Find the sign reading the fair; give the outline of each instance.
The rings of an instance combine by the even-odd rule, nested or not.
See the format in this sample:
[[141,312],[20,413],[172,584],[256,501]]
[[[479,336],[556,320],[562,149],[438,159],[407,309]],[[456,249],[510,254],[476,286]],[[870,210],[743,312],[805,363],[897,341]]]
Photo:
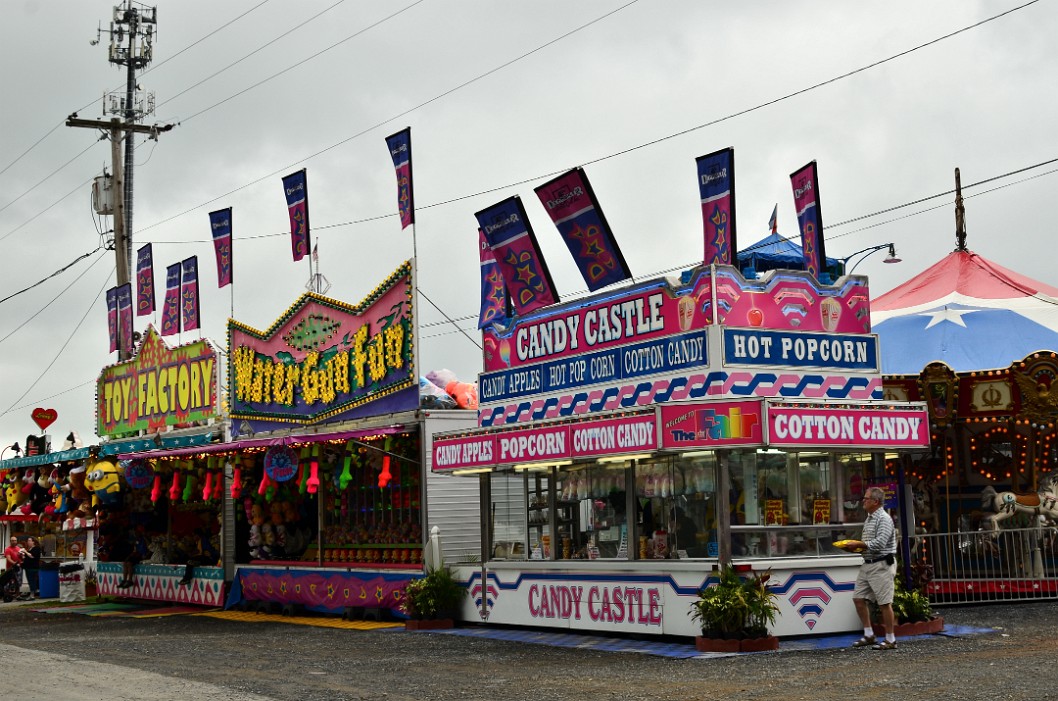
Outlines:
[[720,401],[661,405],[661,444],[663,448],[704,449],[740,446],[758,446],[763,444],[763,400],[744,400],[740,401]]
[[767,402],[766,407],[768,431],[767,444],[778,447],[804,447],[919,448],[929,447],[930,438],[928,413],[924,404],[915,403],[897,404],[885,403],[840,407],[801,403],[781,403]]
[[359,304],[352,305],[311,293],[304,294],[272,326],[262,332],[232,320],[228,329],[229,354],[230,416],[234,419],[279,423],[302,425],[411,409],[418,405],[418,389],[413,361],[413,323],[411,263],[404,263]]
[[117,437],[144,431],[151,433],[172,425],[204,421],[216,416],[217,392],[217,368],[215,352],[207,341],[203,340],[170,349],[152,326],[148,326],[144,339],[134,359],[105,368],[97,381],[97,434],[101,437]]
[[722,336],[724,366],[729,366],[810,368],[850,372],[880,373],[877,335],[847,335],[732,328],[724,328]]
[[432,469],[436,472],[508,464],[530,463],[653,452],[660,446],[656,429],[656,413],[652,411],[607,419],[527,429],[500,431],[469,437],[446,438],[438,436],[433,441]]
[[503,331],[490,326],[483,330],[484,368],[486,373],[593,353],[600,350],[684,334],[711,324],[710,293],[708,269],[696,269],[689,285],[676,288],[663,278],[606,294],[596,295],[584,301],[553,307],[519,318]]

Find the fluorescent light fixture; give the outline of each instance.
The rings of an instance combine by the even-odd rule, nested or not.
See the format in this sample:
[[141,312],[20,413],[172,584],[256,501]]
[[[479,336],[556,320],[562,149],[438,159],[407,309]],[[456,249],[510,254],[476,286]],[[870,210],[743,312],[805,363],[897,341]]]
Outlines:
[[615,456],[601,457],[596,460],[600,463],[606,463],[623,462],[632,460],[645,459],[651,458],[654,455],[651,453],[641,453],[637,454],[632,454],[620,456]]
[[466,475],[484,473],[492,471],[493,467],[479,467],[477,468],[465,468],[453,470],[450,474],[457,475]]
[[514,467],[515,471],[538,470],[553,467],[560,467],[573,464],[573,460],[560,460],[556,461],[547,461],[515,464]]
[[679,455],[684,458],[701,457],[715,455],[715,451],[711,450],[695,450],[680,453]]

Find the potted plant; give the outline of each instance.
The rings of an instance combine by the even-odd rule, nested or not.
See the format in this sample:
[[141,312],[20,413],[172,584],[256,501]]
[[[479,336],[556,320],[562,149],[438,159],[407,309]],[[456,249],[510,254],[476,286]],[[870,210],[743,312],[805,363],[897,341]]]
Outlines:
[[400,604],[400,610],[408,616],[405,626],[408,630],[451,628],[467,590],[455,579],[447,567],[438,567],[427,572],[424,577],[410,581],[404,589]]
[[[896,623],[894,633],[899,637],[938,633],[944,626],[944,619],[933,614],[931,604],[927,596],[915,588],[908,589],[904,586],[902,577],[898,575],[895,580],[894,587],[893,610]],[[884,628],[880,623],[880,615],[876,606],[872,605],[873,625],[876,635],[884,635]]]
[[92,598],[97,596],[97,592],[98,582],[96,574],[94,570],[86,570],[84,576],[85,594],[86,598]]
[[692,604],[692,618],[701,625],[702,635],[696,638],[696,647],[702,651],[725,652],[745,652],[777,649],[778,638],[769,634],[769,626],[774,624],[778,609],[775,600],[777,596],[767,585],[771,573],[742,575],[726,564],[717,574],[717,582],[702,589],[699,593],[698,600]]

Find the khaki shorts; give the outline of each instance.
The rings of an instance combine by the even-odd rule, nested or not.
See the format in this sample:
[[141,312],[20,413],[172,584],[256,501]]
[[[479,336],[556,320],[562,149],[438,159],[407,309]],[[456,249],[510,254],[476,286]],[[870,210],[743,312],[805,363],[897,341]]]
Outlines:
[[865,563],[861,566],[857,577],[853,594],[853,599],[862,599],[875,601],[879,605],[891,604],[894,597],[894,580],[896,572],[896,564],[889,565],[883,560],[871,563]]

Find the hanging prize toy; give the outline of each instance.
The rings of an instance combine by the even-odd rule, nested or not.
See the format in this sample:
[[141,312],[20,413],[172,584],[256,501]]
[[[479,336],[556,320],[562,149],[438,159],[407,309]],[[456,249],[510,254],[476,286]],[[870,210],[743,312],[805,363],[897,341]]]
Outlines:
[[243,487],[241,477],[241,468],[237,465],[233,467],[233,479],[231,487],[231,498],[236,499],[241,492]]
[[154,477],[150,498],[152,503],[156,503],[161,496],[162,488],[162,482],[161,475],[156,473]]
[[181,493],[181,487],[180,474],[179,470],[174,470],[172,484],[169,491],[169,497],[170,501],[175,502],[179,497]]
[[205,474],[204,486],[202,494],[203,501],[208,501],[211,499],[213,492],[213,487],[212,472],[207,471]]
[[316,494],[319,486],[318,469],[319,445],[312,446],[312,454],[310,464],[310,475],[307,484],[307,490],[309,494]]
[[379,488],[386,488],[392,477],[390,471],[390,463],[391,459],[389,455],[385,455],[383,458],[383,466],[378,479],[378,484]]

